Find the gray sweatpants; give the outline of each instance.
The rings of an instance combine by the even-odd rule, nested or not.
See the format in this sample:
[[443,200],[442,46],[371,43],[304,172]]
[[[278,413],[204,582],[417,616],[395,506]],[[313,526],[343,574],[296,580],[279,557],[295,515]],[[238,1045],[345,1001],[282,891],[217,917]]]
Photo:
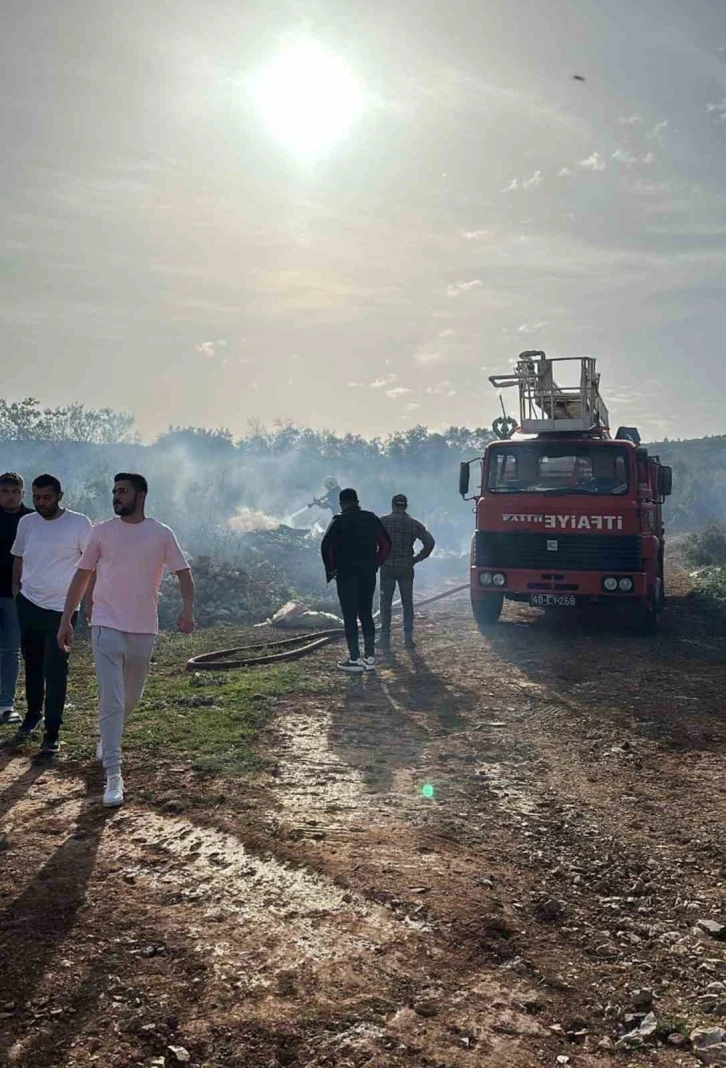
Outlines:
[[119,772],[121,764],[121,741],[126,719],[138,704],[142,696],[156,639],[155,635],[123,632],[109,627],[95,626],[91,630],[99,696],[99,718],[104,768],[111,774]]

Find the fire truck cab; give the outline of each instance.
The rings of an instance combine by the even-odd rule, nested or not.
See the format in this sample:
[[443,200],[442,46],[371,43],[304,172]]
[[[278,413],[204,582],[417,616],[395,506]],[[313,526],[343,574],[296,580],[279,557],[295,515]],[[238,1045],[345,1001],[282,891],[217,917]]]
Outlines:
[[[468,496],[472,461],[461,464],[459,491],[465,499],[475,500],[476,528],[472,541],[470,574],[472,613],[482,630],[498,621],[505,598],[537,606],[573,609],[618,604],[640,630],[653,631],[664,604],[663,563],[664,552],[663,501],[671,491],[672,472],[642,446],[636,428],[620,427],[613,439],[610,434],[608,413],[599,392],[599,379],[593,358],[547,359],[542,351],[521,353],[511,374],[490,377],[496,388],[516,387],[519,392],[519,423],[507,417],[495,421],[494,428],[500,439],[489,444],[481,461],[481,479],[473,496]],[[574,376],[573,385],[557,384]]]

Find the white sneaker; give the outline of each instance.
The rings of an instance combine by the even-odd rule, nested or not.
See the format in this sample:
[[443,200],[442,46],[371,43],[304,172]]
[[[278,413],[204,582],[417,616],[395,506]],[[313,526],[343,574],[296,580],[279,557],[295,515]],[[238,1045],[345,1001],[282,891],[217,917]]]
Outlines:
[[96,749],[96,760],[102,763],[103,759],[103,746],[102,741],[103,740],[99,739]]
[[362,658],[358,658],[357,660],[353,660],[349,657],[343,661],[337,663],[338,669],[352,674],[361,674],[365,671],[364,662]]
[[363,666],[365,671],[375,671],[375,656],[365,656],[362,658]]
[[16,724],[22,722],[22,717],[15,710],[13,706],[0,707],[0,723],[5,724]]
[[103,804],[107,807],[117,807],[123,804],[124,800],[123,780],[120,773],[107,776],[106,786],[103,798]]

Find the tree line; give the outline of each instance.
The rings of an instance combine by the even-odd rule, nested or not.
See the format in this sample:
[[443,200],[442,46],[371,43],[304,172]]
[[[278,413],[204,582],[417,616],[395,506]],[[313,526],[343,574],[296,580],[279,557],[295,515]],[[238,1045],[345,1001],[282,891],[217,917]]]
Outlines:
[[[243,437],[236,439],[229,429],[173,425],[133,461],[151,473],[176,471],[182,483],[196,477],[206,488],[201,494],[207,507],[225,510],[243,506],[272,510],[276,516],[299,507],[320,490],[321,479],[329,474],[369,492],[370,507],[383,508],[392,490],[418,494],[418,508],[440,522],[452,523],[457,529],[471,522],[455,492],[457,462],[480,455],[493,435],[488,428],[451,427],[435,432],[421,425],[370,439],[357,434],[338,434],[329,429],[313,430],[288,421],[275,423],[270,429],[252,421]],[[110,408],[93,409],[79,403],[52,408],[43,406],[34,397],[15,402],[0,398],[0,441],[6,444],[3,468],[12,467],[12,443],[127,447],[141,447],[133,416]],[[726,435],[687,441],[667,441],[649,447],[674,468],[674,495],[666,502],[665,515],[671,529],[700,530],[710,518],[726,522]],[[91,453],[84,453],[84,497],[94,498],[116,460],[93,460]],[[46,450],[49,462],[74,477],[80,456],[59,448]],[[129,453],[115,449],[114,454],[132,461]]]

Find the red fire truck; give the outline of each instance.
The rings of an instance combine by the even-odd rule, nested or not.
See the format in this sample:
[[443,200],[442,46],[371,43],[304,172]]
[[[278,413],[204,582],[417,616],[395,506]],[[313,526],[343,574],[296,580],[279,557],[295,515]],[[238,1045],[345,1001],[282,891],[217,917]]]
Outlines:
[[[471,550],[471,600],[474,617],[482,630],[498,622],[505,598],[535,606],[574,609],[597,605],[619,605],[643,631],[654,631],[664,603],[663,567],[664,539],[662,505],[672,486],[672,472],[642,446],[636,428],[621,427],[611,438],[608,413],[599,391],[599,377],[593,358],[548,359],[541,350],[521,353],[512,373],[489,378],[496,388],[516,387],[519,393],[519,421],[506,417],[495,420],[494,429],[499,439],[489,444],[483,457],[461,464],[459,491],[466,500],[476,500],[476,527]],[[481,481],[474,496],[469,496],[471,465],[481,461]]]

